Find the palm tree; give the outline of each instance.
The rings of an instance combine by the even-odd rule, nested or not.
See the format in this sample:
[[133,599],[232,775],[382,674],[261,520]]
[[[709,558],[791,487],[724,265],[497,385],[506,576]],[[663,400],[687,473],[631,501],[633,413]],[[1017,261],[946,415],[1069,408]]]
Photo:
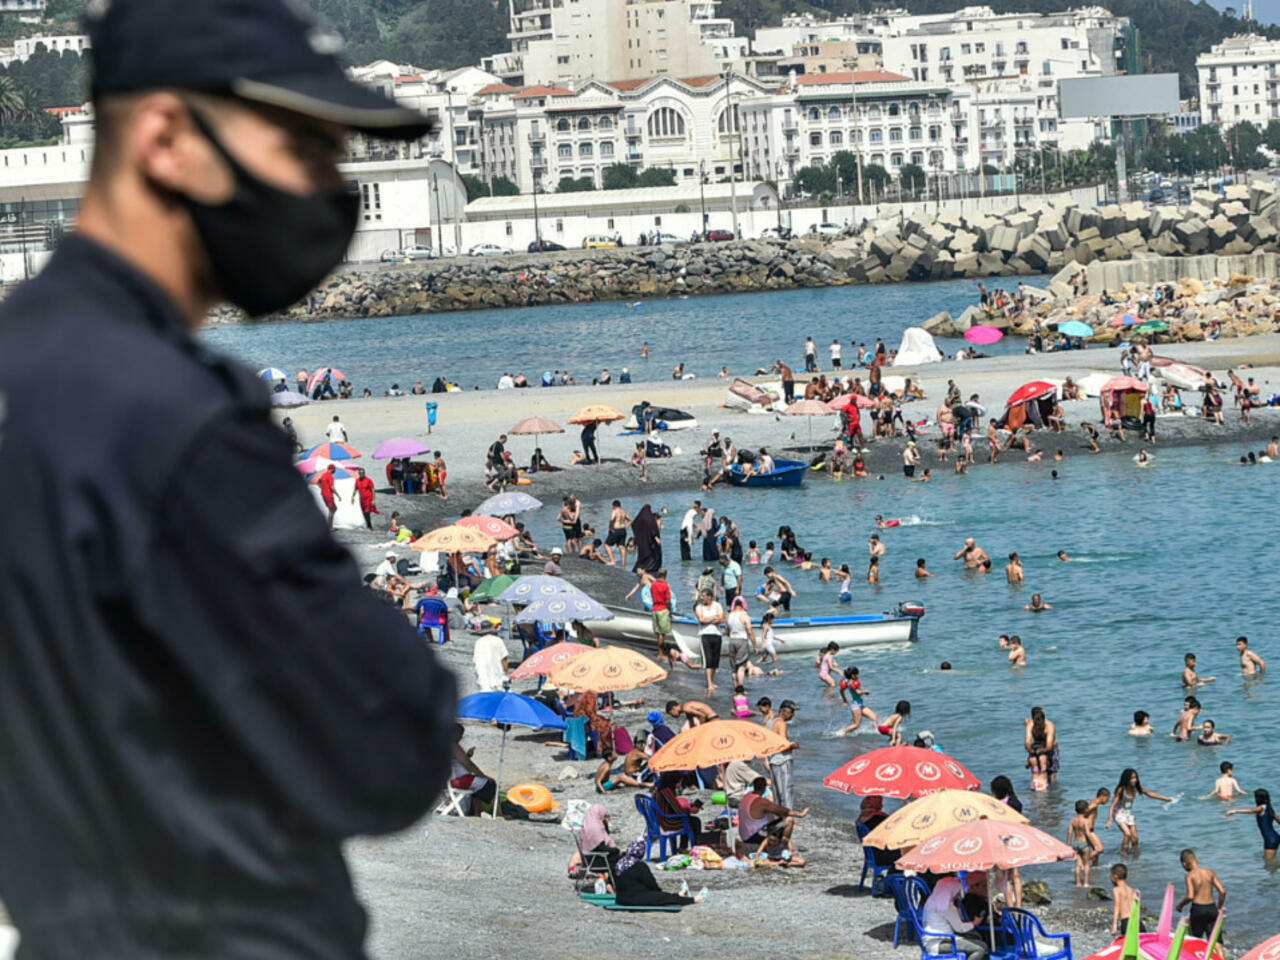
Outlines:
[[26,95],[9,76],[0,76],[0,123],[10,123],[23,117],[28,114],[28,107]]

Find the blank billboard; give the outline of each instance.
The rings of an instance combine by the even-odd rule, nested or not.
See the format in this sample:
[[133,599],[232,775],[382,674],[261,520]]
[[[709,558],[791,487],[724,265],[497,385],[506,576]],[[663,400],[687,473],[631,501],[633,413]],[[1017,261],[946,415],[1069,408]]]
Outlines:
[[1067,79],[1059,81],[1059,99],[1060,115],[1064,118],[1142,116],[1176,114],[1179,110],[1179,90],[1178,75],[1174,73]]

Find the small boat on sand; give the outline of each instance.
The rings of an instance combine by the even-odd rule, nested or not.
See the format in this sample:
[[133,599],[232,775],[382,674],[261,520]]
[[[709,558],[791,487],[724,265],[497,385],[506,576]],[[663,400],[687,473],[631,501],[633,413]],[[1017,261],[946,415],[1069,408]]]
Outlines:
[[[918,639],[918,623],[924,612],[923,604],[902,602],[894,611],[881,614],[778,618],[773,622],[779,655],[817,652],[834,641],[843,648],[869,645],[912,642]],[[650,649],[656,647],[651,614],[644,610],[608,605],[614,616],[613,620],[588,622],[584,625],[600,640],[606,642],[622,642]],[[676,643],[692,662],[700,660],[697,622],[690,617],[675,616],[672,625]],[[758,638],[760,634],[760,620],[752,620]]]
[[767,473],[755,473],[747,474],[740,463],[732,464],[727,473],[728,482],[734,486],[752,488],[784,488],[801,486],[808,466],[804,461],[785,459],[776,459],[774,469]]

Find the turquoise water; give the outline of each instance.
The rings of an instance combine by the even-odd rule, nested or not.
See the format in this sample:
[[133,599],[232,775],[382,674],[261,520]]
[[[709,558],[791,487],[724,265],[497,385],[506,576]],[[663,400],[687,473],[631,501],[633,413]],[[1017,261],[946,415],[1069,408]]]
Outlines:
[[[588,383],[607,366],[615,376],[626,365],[636,382],[669,378],[677,362],[699,377],[714,376],[724,364],[735,374],[750,374],[781,357],[802,370],[804,337],[812,334],[825,366],[831,339],[839,337],[850,360],[849,342],[854,336],[871,347],[880,336],[891,350],[898,346],[903,330],[945,309],[957,315],[977,300],[977,281],[961,280],[936,283],[849,287],[648,301],[634,307],[621,302],[313,323],[292,322],[217,327],[206,334],[208,343],[237,355],[256,368],[274,366],[293,372],[332,364],[347,374],[361,391],[367,385],[378,397],[394,382],[406,389],[420,379],[429,387],[439,374],[467,387],[493,388],[503,372],[522,373],[536,384],[544,371],[569,369],[581,383]],[[1023,350],[1021,341],[1008,340],[984,349],[991,354]],[[644,341],[650,344],[649,361],[639,358]],[[941,344],[953,354],[960,341]]]
[[[1073,456],[1058,464],[1014,464],[961,477],[941,472],[932,484],[907,483],[900,477],[834,484],[814,473],[801,491],[717,491],[708,502],[738,522],[744,541],[774,539],[780,523],[792,525],[803,547],[855,572],[853,612],[876,613],[913,598],[927,605],[918,644],[840,652],[839,663],[860,666],[869,706],[884,718],[900,698],[912,703],[908,739],[924,728],[984,781],[1008,774],[1034,823],[1063,838],[1075,799],[1092,798],[1099,787],[1115,788],[1122,767],[1136,767],[1145,787],[1182,800],[1171,807],[1143,798],[1135,810],[1143,848],[1129,875],[1156,911],[1167,882],[1184,883],[1177,853],[1189,845],[1221,876],[1230,893],[1228,931],[1240,946],[1275,932],[1280,877],[1263,867],[1261,841],[1252,816],[1224,817],[1225,803],[1195,798],[1209,792],[1222,760],[1231,760],[1244,789],[1268,788],[1280,799],[1280,677],[1243,681],[1233,641],[1241,633],[1280,672],[1274,573],[1280,554],[1270,530],[1280,518],[1274,495],[1280,465],[1239,468],[1234,448],[1161,450],[1153,468],[1138,471],[1127,456]],[[797,803],[854,815],[859,801],[820,786],[824,776],[857,754],[888,742],[865,725],[849,739],[832,736],[850,720],[837,695],[825,691],[808,656],[783,657],[784,677],[759,679],[747,688],[751,697],[794,698],[798,703]],[[1179,676],[1186,651],[1198,653],[1200,674],[1219,678],[1199,693],[1205,716],[1234,737],[1228,748],[1173,742],[1169,736],[1184,695]],[[1032,793],[1024,766],[1023,719],[1039,704],[1058,725],[1062,766],[1059,783],[1046,793]],[[651,498],[670,510],[667,562],[685,599],[703,563],[679,564],[675,530],[692,493]],[[878,588],[862,582],[875,515],[921,518],[920,524],[882,531],[888,550]],[[835,590],[809,573],[788,574],[801,594],[792,609],[810,615],[836,613]],[[994,571],[985,577],[965,572],[951,557],[971,535],[993,557]],[[1070,863],[1028,870],[1049,879],[1059,902],[1074,899]],[[1028,649],[1028,667],[1011,670],[995,639],[1001,633],[1019,633]],[[1104,886],[1121,837],[1114,827],[1099,834],[1106,848],[1092,882]],[[1134,709],[1148,710],[1158,735],[1144,740],[1126,734]],[[1012,589],[1002,570],[1011,549],[1022,554],[1027,583]],[[532,519],[540,539],[555,543],[554,516],[543,510]],[[1037,616],[1021,609],[1039,591],[1055,609]],[[936,577],[922,583],[912,577],[917,557],[925,558]],[[701,696],[697,677],[680,670],[690,697]],[[762,579],[757,569],[746,574],[746,591],[752,594]],[[597,505],[590,517],[603,522],[608,509]],[[632,498],[623,503],[633,514],[643,501]],[[1067,564],[1055,559],[1059,548],[1075,559]],[[944,658],[954,665],[949,674],[936,669]]]

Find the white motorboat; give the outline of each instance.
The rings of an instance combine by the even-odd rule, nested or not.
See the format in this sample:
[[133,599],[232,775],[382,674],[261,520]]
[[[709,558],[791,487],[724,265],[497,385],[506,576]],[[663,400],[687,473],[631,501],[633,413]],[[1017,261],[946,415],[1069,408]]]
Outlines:
[[[917,640],[919,619],[925,614],[923,604],[902,602],[893,612],[869,615],[841,615],[821,617],[792,617],[776,619],[773,624],[779,655],[819,652],[832,642],[847,647],[910,642]],[[656,648],[651,613],[644,610],[608,605],[614,616],[613,620],[588,622],[584,625],[601,641],[626,643],[646,648]],[[697,638],[697,623],[693,618],[678,616],[672,619],[676,644],[693,663],[700,660],[700,645]],[[752,620],[758,638],[760,632],[760,620]]]

